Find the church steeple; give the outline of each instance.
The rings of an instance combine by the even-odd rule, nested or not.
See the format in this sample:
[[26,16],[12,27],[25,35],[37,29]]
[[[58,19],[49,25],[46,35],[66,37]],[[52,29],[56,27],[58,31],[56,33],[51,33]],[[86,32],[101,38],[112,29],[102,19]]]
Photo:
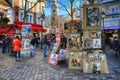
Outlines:
[[57,26],[58,21],[57,23],[58,13],[58,5],[56,0],[51,1],[53,2],[51,12],[52,13],[51,20],[52,21],[51,24],[55,26]]

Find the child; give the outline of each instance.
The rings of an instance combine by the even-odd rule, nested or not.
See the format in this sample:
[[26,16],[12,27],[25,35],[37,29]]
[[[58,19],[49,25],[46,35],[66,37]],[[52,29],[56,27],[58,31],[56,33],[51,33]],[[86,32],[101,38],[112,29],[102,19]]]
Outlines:
[[34,57],[34,47],[31,43],[30,45],[30,56],[33,57]]

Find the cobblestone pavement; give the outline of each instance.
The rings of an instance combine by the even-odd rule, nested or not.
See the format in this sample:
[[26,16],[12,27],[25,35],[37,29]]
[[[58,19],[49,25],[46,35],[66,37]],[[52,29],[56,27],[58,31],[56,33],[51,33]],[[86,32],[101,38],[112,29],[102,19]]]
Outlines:
[[[106,50],[107,60],[110,74],[87,74],[82,72],[84,71],[74,70],[68,69],[67,65],[63,65],[53,66],[48,64],[48,57],[46,58],[43,57],[43,54],[41,50],[36,50],[36,53],[34,58],[28,58],[30,57],[22,58],[23,59],[19,62],[16,62],[14,58],[14,57],[9,56],[9,54],[4,54],[0,53],[0,80],[120,80],[120,57],[116,58],[113,54],[115,52],[108,50]],[[50,52],[49,50],[47,54],[51,53]]]

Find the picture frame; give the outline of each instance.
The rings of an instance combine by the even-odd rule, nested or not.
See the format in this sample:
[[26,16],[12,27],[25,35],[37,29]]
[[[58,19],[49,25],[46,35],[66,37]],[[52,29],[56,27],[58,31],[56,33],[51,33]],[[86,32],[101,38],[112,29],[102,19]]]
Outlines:
[[80,44],[81,46],[80,35],[81,34],[77,33],[75,34],[68,34],[68,42],[67,47],[69,51],[80,51],[80,46],[81,48]]
[[83,65],[81,52],[69,52],[68,63],[69,70],[70,69],[82,70],[83,69]]
[[51,53],[48,60],[48,64],[50,64],[55,66],[59,63],[58,62],[60,55],[58,54]]
[[99,4],[90,5],[88,4],[84,4],[83,9],[83,14],[84,18],[82,19],[84,19],[83,28],[85,30],[95,30],[99,29],[100,31],[101,27],[101,16],[102,6]]
[[64,32],[69,34],[70,33],[80,33],[82,28],[82,21],[76,20],[71,20],[70,22],[66,22],[64,25]]
[[102,44],[101,35],[101,31],[97,30],[87,30],[83,32],[84,36],[83,34],[83,45],[84,49],[102,49]]

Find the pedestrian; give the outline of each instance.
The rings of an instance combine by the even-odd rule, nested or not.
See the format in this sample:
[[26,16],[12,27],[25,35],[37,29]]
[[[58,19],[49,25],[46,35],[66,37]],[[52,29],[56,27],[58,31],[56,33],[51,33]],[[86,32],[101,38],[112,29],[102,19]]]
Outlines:
[[62,49],[63,45],[66,49],[67,45],[67,36],[66,38],[62,32],[61,39],[61,45],[60,45]]
[[20,50],[22,46],[22,43],[20,39],[19,40],[19,36],[16,36],[14,40],[13,41],[13,45],[12,43],[15,54],[15,57],[16,61],[20,61]]
[[116,54],[116,57],[120,56],[120,40],[118,40],[118,44],[117,49],[118,54]]
[[2,52],[3,54],[6,53],[7,49],[7,43],[5,35],[2,40]]
[[30,56],[33,57],[34,57],[34,53],[35,55],[34,51],[34,47],[30,42]]
[[47,57],[47,53],[46,55],[47,50],[47,46],[48,40],[47,39],[47,35],[44,36],[43,45],[43,49],[44,57]]

